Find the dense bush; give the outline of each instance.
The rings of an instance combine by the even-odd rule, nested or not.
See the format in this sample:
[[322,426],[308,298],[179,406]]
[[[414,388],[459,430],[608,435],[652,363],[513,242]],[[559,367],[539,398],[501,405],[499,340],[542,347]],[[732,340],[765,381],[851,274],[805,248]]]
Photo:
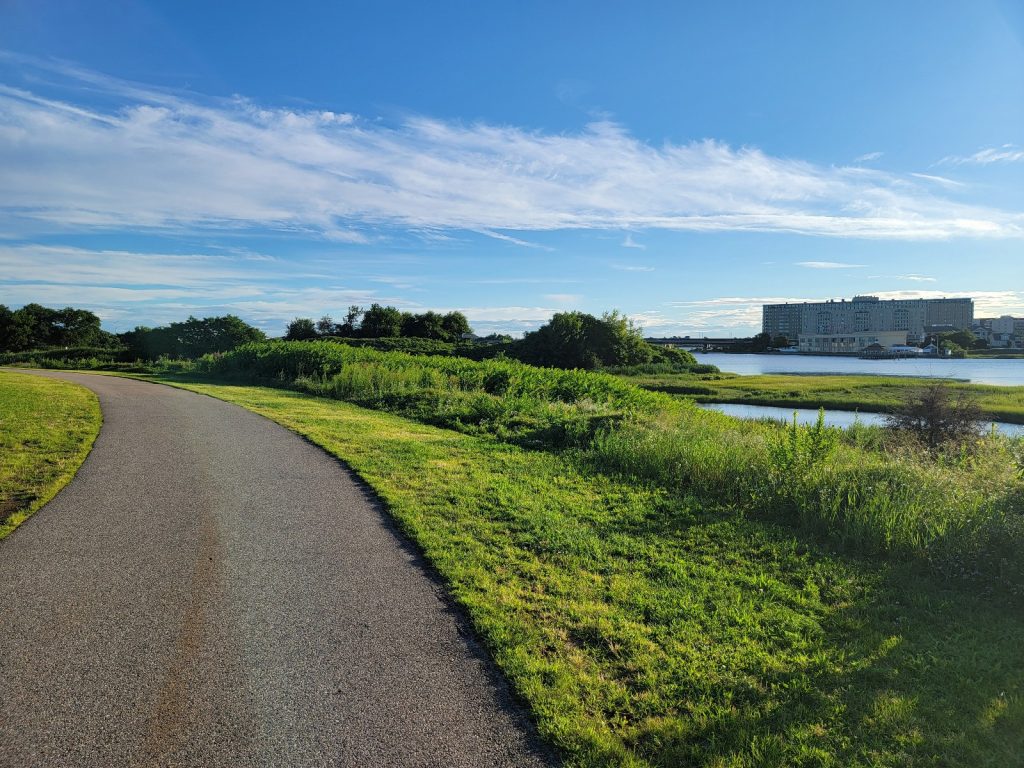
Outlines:
[[0,353],[0,365],[13,365],[22,364],[39,365],[40,361],[51,359],[56,360],[62,360],[68,363],[81,362],[85,368],[90,361],[100,361],[104,363],[111,363],[121,361],[126,350],[114,348],[86,346],[48,349],[36,349],[17,352]]
[[630,366],[651,362],[654,357],[654,349],[643,340],[641,330],[626,317],[616,312],[606,313],[599,318],[582,312],[568,312],[555,314],[550,321],[535,331],[527,333],[516,347],[516,358],[535,365],[565,368],[596,369],[605,366]]
[[672,404],[670,399],[635,388],[612,376],[574,371],[538,368],[509,360],[476,361],[452,356],[418,356],[328,342],[269,342],[244,345],[226,354],[207,356],[199,361],[199,371],[246,381],[274,383],[363,405],[393,411],[430,423],[470,432],[492,434],[505,440],[538,447],[561,447],[586,444],[602,428],[634,412],[654,409],[657,404]]

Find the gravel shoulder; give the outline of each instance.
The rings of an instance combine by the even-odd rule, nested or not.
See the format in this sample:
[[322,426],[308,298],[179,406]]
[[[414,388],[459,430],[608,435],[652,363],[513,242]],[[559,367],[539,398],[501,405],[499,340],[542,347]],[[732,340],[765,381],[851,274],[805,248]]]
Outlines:
[[49,372],[39,374],[79,382],[98,393],[105,426],[76,478],[13,535],[0,542],[0,589],[4,595],[0,639],[0,766],[122,765],[213,766],[526,766],[555,764],[501,679],[414,550],[398,535],[380,506],[344,467],[316,447],[260,416],[215,399],[160,385],[113,377]]

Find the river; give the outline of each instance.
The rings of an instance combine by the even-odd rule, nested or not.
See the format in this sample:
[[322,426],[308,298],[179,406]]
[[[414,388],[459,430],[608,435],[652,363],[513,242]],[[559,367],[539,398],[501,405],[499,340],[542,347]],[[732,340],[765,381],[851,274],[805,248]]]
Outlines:
[[734,354],[697,352],[695,356],[698,362],[716,365],[720,370],[745,375],[770,374],[817,374],[878,375],[957,379],[975,383],[1008,386],[1024,386],[1024,359],[942,359],[938,358],[883,360],[866,360],[854,357],[832,356],[815,356],[792,354]]
[[[720,412],[734,417],[746,419],[763,419],[768,418],[788,422],[792,420],[794,412],[796,411],[798,424],[814,424],[818,417],[818,411],[814,409],[799,409],[780,407],[739,404],[698,404],[699,407]],[[883,414],[835,410],[826,410],[824,419],[828,425],[845,428],[850,426],[856,421],[866,425],[882,425],[886,422]],[[1015,437],[1024,436],[1024,425],[996,422],[995,426],[1002,433]]]

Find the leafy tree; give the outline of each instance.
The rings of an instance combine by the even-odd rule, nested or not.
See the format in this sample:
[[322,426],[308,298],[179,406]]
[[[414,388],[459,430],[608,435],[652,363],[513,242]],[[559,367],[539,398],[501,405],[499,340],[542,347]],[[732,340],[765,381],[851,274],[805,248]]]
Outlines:
[[472,333],[472,329],[465,315],[460,312],[454,311],[448,313],[443,316],[441,323],[442,330],[446,335],[446,339],[450,341],[459,341],[463,335]]
[[183,357],[194,358],[209,353],[228,351],[243,343],[265,339],[264,333],[234,315],[199,319],[190,316],[186,321],[155,328],[139,326],[132,331],[121,335],[120,339],[128,349],[127,354],[133,357],[152,360],[161,357]]
[[337,326],[336,332],[339,337],[352,338],[359,335],[360,323],[360,319],[364,311],[359,305],[350,305],[343,322]]
[[306,318],[295,318],[288,324],[285,339],[293,341],[309,340],[317,338],[317,329],[312,319]]
[[0,346],[6,351],[16,351],[57,347],[84,346],[116,346],[116,337],[100,328],[100,318],[90,311],[68,307],[57,310],[34,303],[30,303],[12,312],[5,306],[0,313]]
[[518,346],[518,357],[533,364],[565,368],[582,368],[591,369],[603,366],[633,365],[648,362],[652,359],[653,353],[649,345],[643,340],[641,330],[628,318],[615,311],[603,314],[600,318],[581,312],[576,311],[555,314],[548,323],[535,331],[526,334]]
[[402,313],[394,307],[383,307],[375,302],[363,315],[359,335],[364,338],[378,338],[397,337],[402,335]]
[[402,325],[402,336],[409,337],[442,340],[448,339],[443,327],[443,316],[432,311],[419,314],[411,314],[406,317]]
[[329,336],[336,335],[338,326],[334,323],[332,318],[328,315],[323,315],[316,323],[316,331],[319,336]]
[[779,349],[784,348],[790,346],[790,343],[788,339],[785,335],[779,335],[771,339],[770,346],[774,348]]

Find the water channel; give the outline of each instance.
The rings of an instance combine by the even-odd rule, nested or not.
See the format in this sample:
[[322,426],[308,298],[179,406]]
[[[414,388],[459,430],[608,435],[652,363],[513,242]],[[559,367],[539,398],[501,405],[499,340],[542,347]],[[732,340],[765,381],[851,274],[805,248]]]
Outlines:
[[947,359],[935,358],[884,360],[867,360],[854,357],[787,354],[734,354],[697,352],[695,356],[698,362],[716,365],[720,370],[745,375],[771,374],[830,375],[878,375],[957,379],[974,383],[1008,386],[1024,386],[1024,359]]
[[[815,409],[799,409],[780,407],[739,404],[697,404],[702,408],[713,410],[738,418],[749,419],[772,419],[787,422],[791,422],[795,410],[799,424],[814,424],[817,420],[819,412]],[[845,428],[850,426],[856,421],[866,425],[883,425],[886,417],[882,414],[835,410],[825,410],[825,420],[828,425]],[[1024,425],[996,422],[996,426],[999,431],[1010,436],[1019,437],[1024,436]]]

